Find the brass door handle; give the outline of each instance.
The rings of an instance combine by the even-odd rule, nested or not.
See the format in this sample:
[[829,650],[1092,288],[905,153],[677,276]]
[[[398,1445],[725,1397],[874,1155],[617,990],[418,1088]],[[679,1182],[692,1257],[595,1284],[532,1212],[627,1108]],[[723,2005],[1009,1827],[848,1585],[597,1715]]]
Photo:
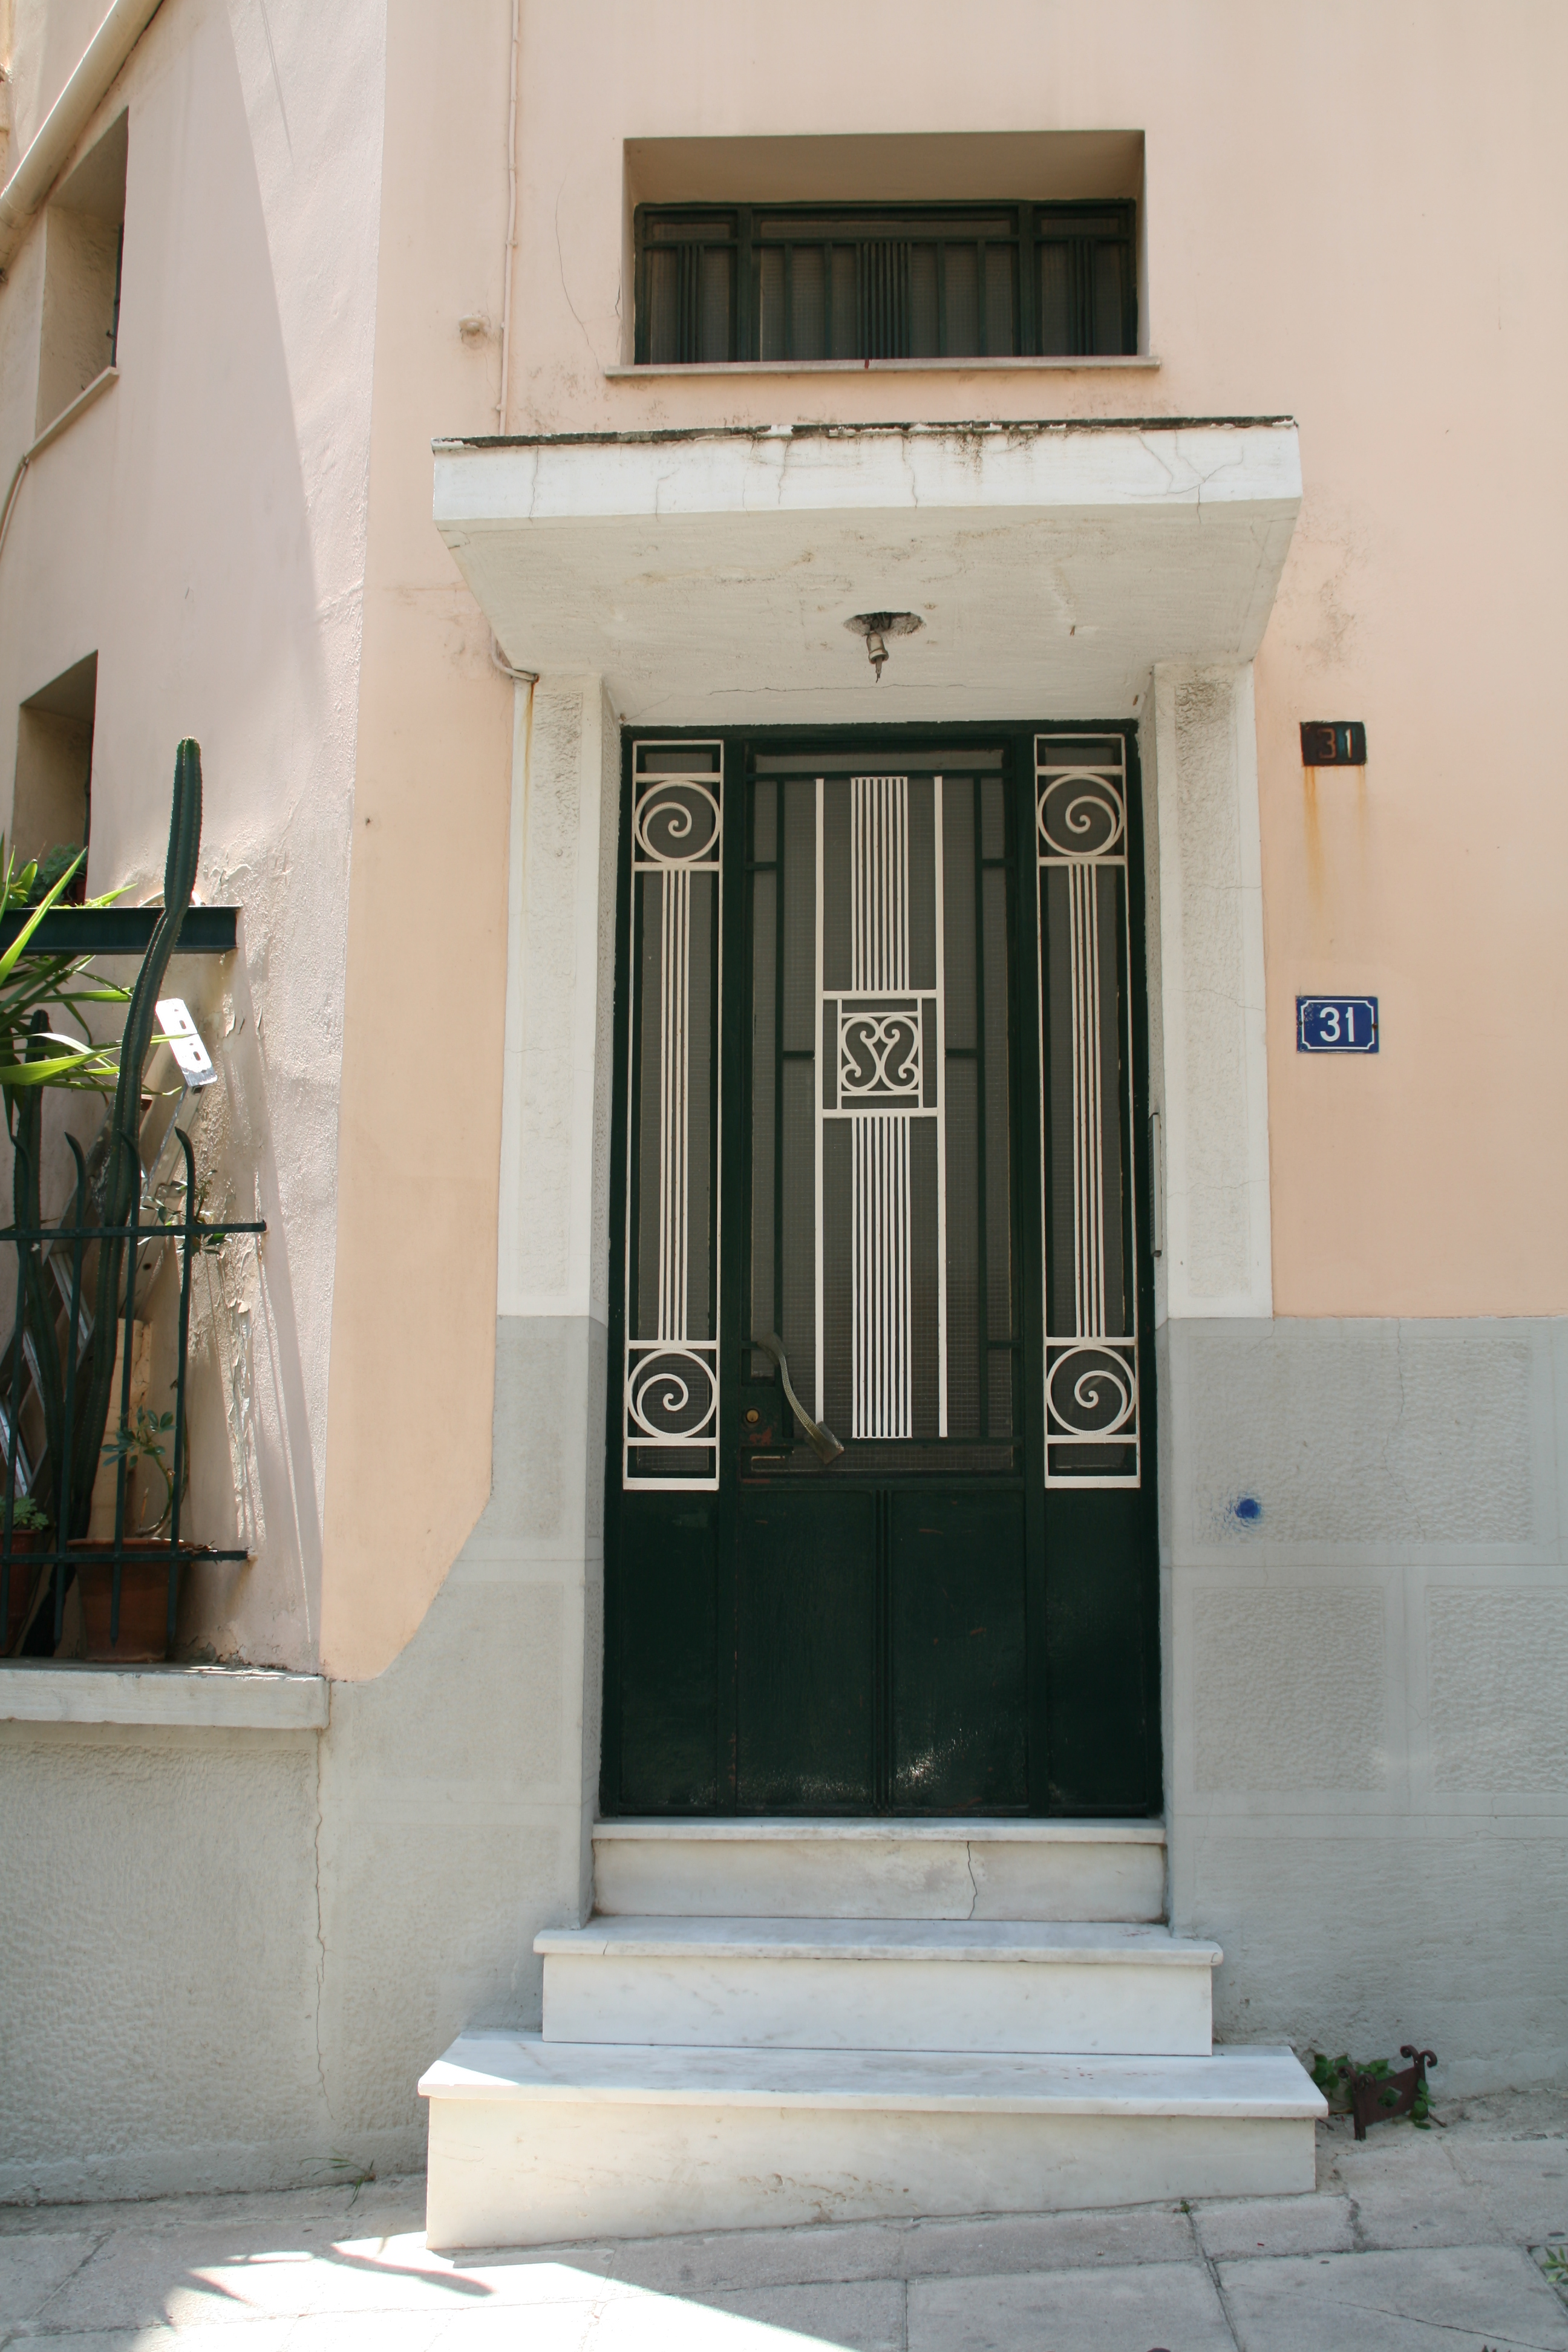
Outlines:
[[829,1465],[844,1454],[844,1446],[829,1430],[807,1413],[792,1386],[786,1357],[781,1341],[774,1333],[753,1335],[752,1344],[768,1353],[777,1364],[785,1398],[808,1443],[825,1466]]

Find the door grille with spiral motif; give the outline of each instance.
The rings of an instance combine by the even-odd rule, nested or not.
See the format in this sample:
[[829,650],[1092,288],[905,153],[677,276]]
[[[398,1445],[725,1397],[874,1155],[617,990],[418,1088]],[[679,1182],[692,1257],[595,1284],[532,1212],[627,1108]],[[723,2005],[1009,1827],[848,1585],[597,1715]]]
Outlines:
[[628,743],[624,866],[615,1435],[608,1498],[605,1805],[608,1811],[1137,1811],[1157,1803],[1147,1370],[1140,1356],[1149,1246],[1139,1215],[1134,760],[1131,732],[1000,730],[914,740],[654,737]]

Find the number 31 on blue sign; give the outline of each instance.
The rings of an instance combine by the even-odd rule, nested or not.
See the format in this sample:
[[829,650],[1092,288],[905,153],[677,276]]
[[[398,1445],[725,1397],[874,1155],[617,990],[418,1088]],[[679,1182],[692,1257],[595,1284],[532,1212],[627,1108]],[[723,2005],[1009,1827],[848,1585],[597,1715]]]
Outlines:
[[1298,1051],[1308,1053],[1351,1053],[1375,1054],[1379,1051],[1378,999],[1368,996],[1340,997],[1300,996],[1297,997]]

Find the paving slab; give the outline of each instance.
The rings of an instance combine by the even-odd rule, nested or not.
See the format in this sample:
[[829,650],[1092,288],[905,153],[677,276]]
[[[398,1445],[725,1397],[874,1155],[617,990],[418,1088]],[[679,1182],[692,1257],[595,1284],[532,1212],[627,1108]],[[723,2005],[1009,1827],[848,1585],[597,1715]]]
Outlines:
[[422,2236],[333,2240],[323,2223],[268,2237],[254,2229],[220,2238],[210,2224],[191,2231],[164,2231],[142,2240],[128,2233],[107,2241],[51,2299],[46,2314],[52,2327],[64,2332],[171,2326],[180,2329],[267,2317],[298,2318],[393,2310],[437,2315],[495,2306],[542,2308],[555,2305],[587,2305],[637,2294],[637,2288],[560,2260],[458,2268],[426,2250]]
[[1235,2342],[1206,2268],[1195,2261],[953,2281],[911,2281],[909,2291],[908,2352],[1143,2352],[1163,2346],[1174,2352],[1235,2352]]
[[[652,2291],[698,2294],[900,2277],[905,2226],[868,2223],[724,2231],[623,2242],[610,2249],[606,2270],[618,2279]],[[462,2268],[471,2265],[472,2254],[452,2258]]]
[[1346,2195],[1321,2193],[1295,2198],[1217,2200],[1192,2206],[1192,2222],[1204,2252],[1210,2257],[1347,2252],[1355,2250],[1352,2201]]
[[1568,2352],[1568,2312],[1526,2254],[1518,2248],[1481,2246],[1251,2261],[1219,2264],[1221,2285],[1240,2352]]
[[34,2236],[0,2242],[0,2331],[34,2317],[49,2297],[55,2294],[94,2252],[99,2240],[89,2233],[68,2232],[48,2236]]
[[1047,2270],[1190,2260],[1195,2252],[1190,2220],[1178,2204],[1102,2210],[994,2217],[975,2221],[927,2221],[905,2224],[896,2242],[903,2275],[908,2277],[1024,2273]]
[[[570,2352],[826,2352],[829,2347],[847,2352],[902,2352],[901,2323],[889,2332],[887,2298],[879,2311],[871,2301],[875,2290],[858,2283],[848,2286],[767,2290],[741,2301],[756,2304],[757,2309],[718,2309],[678,2298],[641,2294],[605,2305],[588,2331],[570,2346]],[[452,2331],[450,2352],[568,2352],[569,2338],[536,2334],[531,2314],[526,2336],[497,2331],[489,2337]],[[902,2289],[893,2288],[901,2307]]]
[[1436,2126],[1421,2134],[1405,2126],[1391,2125],[1380,2139],[1374,2126],[1366,2142],[1342,2141],[1332,2150],[1331,2164],[1319,2167],[1319,2190],[1342,2193],[1350,2200],[1355,2247],[1368,2251],[1397,2251],[1415,2248],[1518,2242],[1515,2233],[1498,2221],[1492,2211],[1456,2168],[1454,2151]]
[[1456,2173],[1468,2189],[1477,2191],[1502,2233],[1510,2240],[1568,2240],[1568,2140],[1518,2140],[1503,2141],[1460,2139],[1448,2151]]
[[762,2324],[772,2329],[851,2352],[905,2352],[905,2288],[900,2280],[875,2280],[839,2284],[773,2287],[701,2298],[707,2308]]

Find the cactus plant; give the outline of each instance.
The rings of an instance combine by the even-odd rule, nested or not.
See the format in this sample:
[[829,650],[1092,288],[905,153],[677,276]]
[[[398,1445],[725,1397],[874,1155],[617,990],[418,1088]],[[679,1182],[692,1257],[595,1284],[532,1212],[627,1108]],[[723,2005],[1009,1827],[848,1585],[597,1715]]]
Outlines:
[[[110,1124],[102,1219],[104,1226],[127,1225],[135,1213],[141,1198],[140,1109],[143,1068],[155,1033],[156,1005],[195,884],[202,830],[202,779],[199,744],[185,738],[176,753],[162,912],[134,984],[120,1047],[118,1077]],[[73,1435],[68,1527],[73,1538],[86,1535],[110,1408],[126,1256],[123,1241],[104,1241],[99,1251],[92,1340],[79,1396],[79,1425]]]

